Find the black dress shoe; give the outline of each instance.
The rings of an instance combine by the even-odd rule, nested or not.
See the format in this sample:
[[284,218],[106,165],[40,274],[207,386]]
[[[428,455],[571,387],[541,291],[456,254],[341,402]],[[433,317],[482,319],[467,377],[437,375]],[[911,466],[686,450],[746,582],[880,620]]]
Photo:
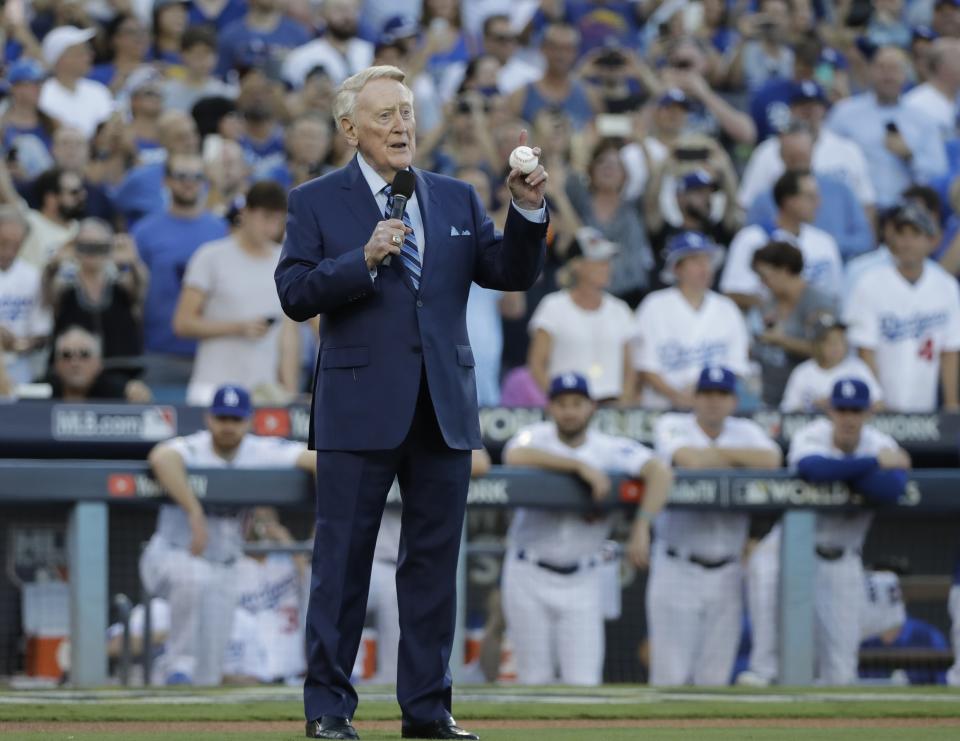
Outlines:
[[306,722],[306,737],[321,739],[350,739],[355,740],[360,738],[349,718],[344,717],[323,715],[321,718]]
[[479,741],[479,736],[457,726],[453,718],[425,723],[406,723],[402,725],[401,737],[407,739],[454,739]]

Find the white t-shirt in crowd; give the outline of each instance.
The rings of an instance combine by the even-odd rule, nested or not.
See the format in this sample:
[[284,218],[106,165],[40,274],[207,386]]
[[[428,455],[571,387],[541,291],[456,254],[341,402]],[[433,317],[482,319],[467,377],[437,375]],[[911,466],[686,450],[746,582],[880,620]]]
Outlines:
[[[247,469],[256,468],[292,468],[306,448],[305,444],[274,437],[262,437],[246,434],[232,459],[228,461],[218,455],[213,446],[211,433],[206,429],[186,436],[174,438],[164,443],[179,454],[186,467]],[[227,562],[241,557],[244,543],[241,512],[231,515],[207,514],[208,543],[202,557],[215,562]],[[191,541],[191,530],[186,511],[178,505],[162,503],[158,515],[156,535],[172,547],[189,549]]]
[[[507,535],[509,548],[527,550],[531,560],[541,560],[558,565],[574,563],[580,558],[598,553],[609,535],[612,523],[612,516],[587,521],[578,513],[520,507],[516,511]],[[522,428],[506,444],[504,452],[519,447],[531,448],[584,463],[611,474],[622,474],[639,477],[642,469],[653,456],[652,451],[633,439],[610,435],[591,428],[587,431],[585,440],[579,447],[570,447],[559,439],[554,421],[545,421]]]
[[284,61],[282,72],[283,78],[297,90],[302,87],[309,72],[317,66],[323,66],[333,83],[338,86],[348,77],[372,65],[374,48],[370,42],[359,38],[350,39],[347,43],[346,55],[341,54],[327,39],[321,38],[309,42],[290,51]]
[[38,104],[39,109],[63,125],[70,126],[78,129],[89,139],[94,136],[97,126],[111,116],[115,109],[115,102],[109,89],[99,82],[87,79],[78,80],[73,90],[68,89],[52,76],[43,83]]
[[958,99],[951,100],[929,82],[918,85],[903,96],[903,104],[908,107],[913,108],[923,113],[935,123],[945,141],[956,138],[957,132]]
[[[817,546],[828,548],[861,549],[873,517],[873,510],[859,512],[817,513],[815,536]],[[820,418],[799,429],[791,440],[787,458],[788,466],[794,467],[805,457],[815,455],[838,459],[848,457],[845,453],[836,448],[833,442],[833,423],[827,418]],[[859,443],[853,453],[854,457],[875,456],[883,449],[895,449],[899,447],[893,438],[870,425],[864,425]]]
[[592,312],[577,306],[566,289],[545,296],[538,305],[529,323],[529,330],[532,336],[539,328],[551,335],[552,345],[548,369],[550,378],[569,372],[579,373],[588,379],[591,395],[596,399],[616,398],[622,394],[626,344],[633,334],[633,318],[627,303],[611,295],[604,294],[600,307]]
[[813,359],[809,359],[799,364],[792,372],[786,385],[780,407],[780,412],[816,412],[815,402],[829,397],[836,382],[841,379],[852,378],[859,379],[865,382],[869,388],[871,404],[883,400],[883,392],[874,375],[867,364],[858,357],[850,356],[832,368],[824,369]]
[[[745,375],[749,372],[748,349],[749,337],[742,313],[731,300],[712,291],[708,291],[699,309],[694,308],[677,288],[671,287],[652,292],[639,304],[634,322],[633,357],[635,367],[641,371],[656,373],[667,383],[678,390],[694,385],[702,369],[708,365],[721,365],[740,375]],[[664,409],[669,407],[668,400],[652,389],[644,387],[642,403],[645,408]]]
[[[803,224],[797,237],[783,233],[801,250],[804,263],[803,276],[810,285],[821,290],[829,296],[839,299],[843,282],[843,264],[837,244],[833,237],[826,232],[808,224]],[[751,225],[740,230],[731,242],[720,282],[720,290],[726,294],[734,293],[766,297],[768,292],[751,266],[754,253],[769,242],[780,238],[777,230],[772,234],[759,225]]]
[[260,385],[277,383],[280,357],[279,342],[283,313],[275,287],[273,274],[279,258],[280,247],[274,244],[266,256],[254,257],[240,247],[232,236],[201,245],[187,265],[183,283],[204,293],[207,297],[201,314],[205,319],[217,321],[241,321],[271,318],[275,320],[267,333],[258,339],[234,336],[200,340],[187,393],[188,404],[208,405],[217,387],[228,382],[253,390]]
[[927,413],[936,411],[939,383],[940,357],[942,352],[960,350],[960,287],[955,279],[944,271],[925,266],[920,279],[915,283],[908,282],[893,265],[881,265],[870,271],[869,280],[859,280],[847,303],[845,320],[851,345],[875,351],[878,374],[887,407],[893,411]]
[[[860,147],[854,142],[827,129],[822,129],[814,145],[811,167],[816,174],[832,176],[848,185],[860,203],[865,206],[872,206],[876,201],[875,191],[869,177],[866,159]],[[748,161],[741,180],[737,201],[745,208],[749,208],[759,195],[773,188],[776,181],[786,170],[780,154],[780,142],[778,137],[770,137],[756,147]]]
[[[681,553],[715,561],[728,558],[740,558],[748,533],[749,515],[745,513],[712,512],[677,509],[665,509],[657,518],[655,524],[657,539]],[[655,452],[662,461],[672,466],[674,454],[681,448],[744,448],[779,451],[777,444],[752,420],[728,416],[719,436],[714,439],[709,437],[698,424],[694,414],[668,413],[658,418],[654,430]]]
[[[0,325],[19,339],[47,336],[50,332],[52,323],[49,311],[44,308],[40,287],[40,273],[36,268],[20,259],[15,259],[7,271],[0,270]],[[7,353],[4,359],[8,375],[13,383],[27,383],[32,380],[33,368],[29,356],[23,354]]]

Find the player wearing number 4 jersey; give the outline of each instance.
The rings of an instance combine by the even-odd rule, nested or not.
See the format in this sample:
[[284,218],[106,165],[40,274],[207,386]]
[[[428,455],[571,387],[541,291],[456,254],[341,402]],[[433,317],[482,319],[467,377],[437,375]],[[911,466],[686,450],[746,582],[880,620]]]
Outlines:
[[895,264],[878,266],[869,272],[868,277],[857,282],[846,307],[849,340],[877,376],[883,390],[885,406],[892,411],[928,413],[937,410],[938,382],[942,392],[944,409],[960,411],[960,360],[960,288],[953,276],[924,263],[936,243],[936,229],[929,216],[914,204],[902,206],[892,217],[889,245]]
[[[894,502],[905,492],[910,459],[891,437],[866,423],[870,406],[869,387],[859,379],[841,379],[832,388],[828,418],[818,419],[797,431],[791,442],[787,461],[799,477],[813,483],[843,482],[873,505]],[[865,508],[859,511],[817,514],[815,532],[815,580],[814,609],[815,677],[823,684],[842,685],[856,680],[864,594],[861,552],[874,512]],[[779,673],[777,614],[780,532],[779,523],[751,554],[748,582],[748,595],[753,634],[749,669],[737,678],[739,684],[764,685],[775,681]]]
[[[722,685],[729,681],[741,627],[741,607],[742,578],[740,560],[746,539],[749,519],[747,514],[680,510],[667,510],[656,521],[656,541],[647,590],[647,609],[650,643],[650,683],[654,685]],[[692,414],[664,414],[655,426],[656,454],[667,464],[683,468],[708,469],[735,468],[779,468],[782,457],[779,447],[754,421],[731,417],[736,405],[736,377],[731,370],[715,366],[702,369],[697,383]]]
[[215,685],[220,683],[225,649],[230,636],[234,609],[237,599],[237,563],[243,552],[242,514],[234,511],[213,511],[200,505],[187,477],[187,467],[226,468],[296,467],[313,472],[316,456],[302,444],[274,438],[262,438],[247,434],[252,408],[249,393],[236,385],[219,387],[206,417],[206,430],[158,444],[148,456],[155,478],[175,503],[160,506],[156,531],[140,559],[141,580],[151,594],[168,599],[171,611],[170,630],[163,669],[167,684]]
[[[598,685],[603,677],[604,633],[600,570],[604,560],[601,549],[611,530],[612,517],[595,512],[587,516],[571,512],[519,508],[509,530],[503,576],[503,607],[520,683],[547,684],[557,680],[565,684]],[[649,521],[663,507],[672,477],[669,469],[653,457],[651,451],[634,440],[613,436],[588,428],[596,407],[589,394],[586,377],[571,373],[555,377],[549,386],[551,420],[523,428],[508,442],[504,452],[505,463],[574,474],[588,485],[593,500],[599,504],[610,496],[609,472],[644,478],[645,488],[643,502],[638,511],[627,552],[636,565],[645,567],[649,552]]]

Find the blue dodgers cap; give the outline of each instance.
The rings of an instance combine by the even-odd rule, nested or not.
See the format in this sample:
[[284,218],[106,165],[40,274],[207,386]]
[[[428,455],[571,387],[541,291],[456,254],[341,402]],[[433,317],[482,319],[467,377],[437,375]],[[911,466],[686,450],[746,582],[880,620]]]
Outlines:
[[679,105],[689,109],[690,101],[687,95],[679,88],[669,88],[662,93],[657,102],[658,106]]
[[377,39],[377,47],[391,46],[401,39],[407,38],[418,35],[420,30],[419,24],[414,18],[401,15],[397,15],[391,17],[385,22]]
[[31,82],[36,83],[43,82],[47,77],[47,73],[41,64],[36,60],[29,58],[20,58],[10,66],[8,74],[8,80],[10,84],[16,84],[24,82]]
[[912,33],[912,41],[922,40],[931,41],[938,39],[938,35],[928,25],[918,25],[913,28]]
[[684,258],[697,254],[705,254],[711,257],[715,269],[719,266],[724,254],[723,250],[704,234],[694,231],[683,231],[668,240],[665,250],[665,265],[661,275],[662,280],[667,283],[671,283],[676,279],[673,271],[678,262]]
[[731,394],[735,393],[737,379],[735,374],[729,369],[719,366],[708,366],[703,368],[698,379],[696,388],[697,392],[717,391]]
[[806,80],[801,82],[796,83],[790,93],[789,98],[790,104],[814,101],[827,105],[829,101],[823,87],[816,82],[811,80]]
[[686,192],[693,189],[702,188],[716,189],[717,185],[715,180],[709,172],[701,168],[699,168],[683,175],[677,182],[677,188],[678,192]]
[[839,410],[852,410],[861,411],[867,409],[870,405],[870,389],[864,381],[855,378],[839,379],[833,387],[830,400],[832,408]]
[[575,373],[565,373],[554,377],[551,381],[548,393],[548,396],[551,400],[560,395],[570,393],[579,394],[589,399],[592,398],[589,391],[589,387],[587,379],[582,375]]
[[250,394],[242,387],[234,385],[224,385],[217,389],[208,412],[215,416],[246,418],[252,414],[252,404]]

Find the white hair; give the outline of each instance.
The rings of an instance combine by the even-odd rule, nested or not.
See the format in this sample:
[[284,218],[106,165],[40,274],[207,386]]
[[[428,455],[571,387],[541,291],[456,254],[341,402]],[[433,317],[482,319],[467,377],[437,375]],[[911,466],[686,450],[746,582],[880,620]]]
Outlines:
[[[337,128],[342,132],[341,120],[345,118],[352,120],[358,94],[370,81],[378,79],[392,79],[404,84],[406,76],[404,72],[395,66],[387,65],[378,65],[369,67],[349,77],[341,84],[336,93],[333,104],[333,115]],[[412,100],[413,94],[411,90],[410,95]]]

